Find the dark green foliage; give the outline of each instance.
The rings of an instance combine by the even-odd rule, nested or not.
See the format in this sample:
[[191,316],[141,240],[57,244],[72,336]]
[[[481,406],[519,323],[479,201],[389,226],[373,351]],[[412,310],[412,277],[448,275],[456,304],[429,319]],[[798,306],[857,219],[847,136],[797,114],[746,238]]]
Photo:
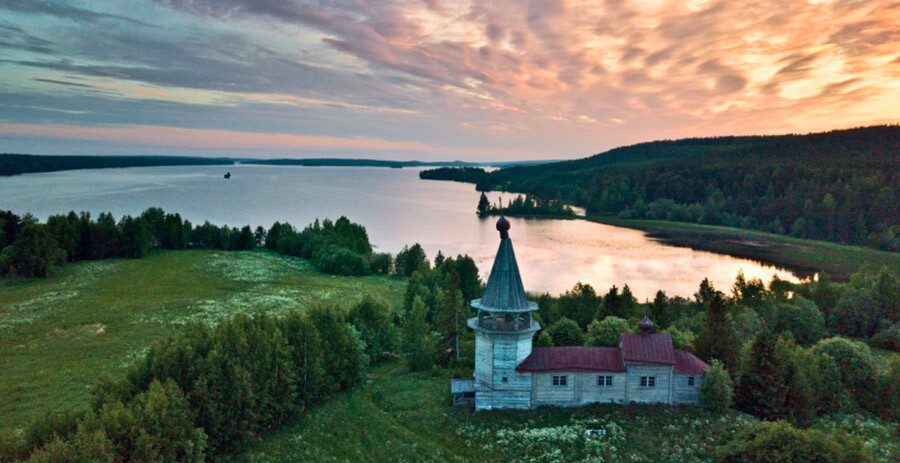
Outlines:
[[614,347],[618,346],[618,342],[621,334],[628,333],[632,331],[631,327],[627,320],[613,316],[608,316],[601,321],[597,320],[592,321],[588,327],[587,333],[585,339],[585,345],[590,346],[597,346]]
[[372,273],[388,275],[391,274],[393,265],[393,257],[388,253],[373,253],[370,259],[370,269]]
[[348,317],[349,321],[359,334],[366,347],[366,353],[373,362],[386,359],[396,352],[398,342],[397,333],[391,317],[391,306],[386,300],[367,295],[351,308]]
[[[591,285],[579,282],[572,288],[558,298],[558,311],[560,316],[568,318],[575,321],[582,329],[587,327],[592,321],[598,317],[601,307],[606,308],[602,304],[602,300],[597,295],[594,289]],[[611,295],[614,291],[617,295],[617,290],[614,286],[610,291]],[[551,322],[548,318],[547,323]]]
[[431,331],[431,327],[427,320],[428,310],[425,304],[420,297],[416,296],[411,306],[404,315],[401,326],[402,346],[410,371],[427,371],[433,368],[437,347],[436,341]]
[[62,264],[65,259],[64,251],[61,250],[46,225],[36,224],[27,224],[17,231],[15,239],[11,245],[4,249],[0,258],[0,272],[6,270],[23,277],[45,277],[49,275],[53,267]]
[[481,188],[482,183],[486,183],[488,179],[489,175],[483,168],[467,167],[458,168],[452,167],[441,167],[433,169],[424,170],[419,173],[419,179],[440,180],[446,180],[470,183],[474,183],[479,190],[483,190],[488,188]]
[[351,222],[343,216],[336,221],[326,220],[321,221],[317,220],[298,233],[290,224],[277,222],[270,228],[265,240],[267,248],[276,250],[280,253],[304,258],[312,260],[319,270],[326,273],[353,276],[367,275],[371,273],[370,260],[373,253],[365,227]]
[[835,306],[828,320],[828,325],[835,333],[847,336],[856,337],[871,336],[875,332],[877,325],[877,320],[872,317],[873,313],[878,313],[879,305],[874,293],[866,289],[851,287],[845,290]]
[[582,331],[576,322],[563,316],[558,320],[545,329],[550,337],[554,346],[578,346],[583,344],[583,336]]
[[517,166],[488,173],[436,172],[428,174],[427,178],[445,178],[476,183],[480,189],[500,189],[549,197],[586,208],[590,213],[619,215],[624,218],[640,218],[689,222],[755,229],[807,238],[870,246],[886,250],[900,250],[900,163],[897,158],[900,147],[900,126],[877,126],[815,134],[759,137],[725,137],[644,143],[615,149],[584,159],[533,166]]
[[[38,224],[30,216],[23,220],[10,212],[0,212],[0,243],[4,243],[0,253],[0,273],[10,270],[15,264],[19,274],[27,273],[31,276],[46,276],[52,266],[66,260],[70,262],[121,257],[130,258],[143,258],[154,249],[210,248],[232,250],[247,250],[255,248],[260,233],[255,234],[249,226],[241,228],[218,227],[207,222],[196,227],[176,214],[167,213],[159,208],[148,208],[139,217],[125,216],[117,223],[111,213],[100,213],[94,221],[87,212],[49,216],[46,226]],[[36,230],[23,231],[29,226],[35,226]],[[15,238],[25,236],[17,245]]]
[[722,413],[730,407],[733,399],[733,383],[728,372],[719,360],[713,360],[710,364],[703,382],[701,386],[700,394],[701,402],[712,411],[718,413]]
[[890,325],[877,332],[873,337],[872,341],[875,346],[880,348],[896,352],[900,352],[900,325],[893,324],[895,325]]
[[126,461],[141,462],[159,462],[163,461],[200,462],[204,461],[207,436],[201,428],[195,427],[195,416],[181,390],[173,381],[169,380],[164,384],[157,381],[152,382],[147,390],[137,395],[125,405],[116,399],[102,404],[96,412],[89,413],[82,423],[80,432],[95,433],[99,431],[106,435],[111,441],[116,454],[121,455]]
[[816,356],[828,356],[835,362],[841,383],[854,399],[859,407],[876,412],[879,406],[874,400],[872,387],[877,381],[877,375],[876,364],[869,347],[862,343],[839,337],[820,340],[812,349],[812,354]]
[[[202,461],[231,452],[256,438],[260,433],[293,419],[302,411],[333,393],[344,390],[361,381],[367,366],[366,346],[357,332],[334,307],[316,307],[307,315],[295,311],[278,318],[261,313],[251,316],[239,315],[212,328],[202,324],[189,324],[182,336],[153,345],[144,357],[133,366],[123,380],[101,384],[96,390],[96,399],[90,411],[81,419],[49,420],[45,426],[33,425],[24,438],[7,445],[24,457],[30,450],[34,461],[101,461],[108,456],[108,461],[156,462],[161,461]],[[372,326],[365,320],[383,319],[382,303],[372,299],[353,308],[360,326]]]
[[395,274],[410,277],[416,270],[429,268],[428,258],[420,244],[417,243],[411,246],[406,246],[396,255],[394,269]]
[[459,289],[459,275],[453,272],[446,279],[439,293],[437,307],[433,317],[433,323],[435,331],[439,332],[441,336],[438,345],[437,362],[442,365],[447,366],[451,358],[459,359],[459,339],[465,327],[468,311],[462,298],[462,293]]
[[[575,216],[574,210],[570,207],[558,201],[547,199],[541,197],[529,195],[516,195],[514,199],[501,206],[493,206],[488,203],[486,207],[482,210],[483,202],[479,200],[478,211],[480,216],[494,215],[527,216]],[[487,200],[486,196],[482,193],[483,201]]]
[[773,423],[755,423],[748,431],[722,450],[717,460],[722,463],[862,463],[873,461],[873,457],[858,439],[843,435],[830,435],[818,430],[811,429],[807,430],[795,428],[786,422],[781,421]]
[[30,463],[81,463],[85,462],[112,463],[119,461],[115,453],[110,439],[101,431],[88,432],[79,430],[66,440],[57,437],[45,447],[32,454],[28,461]]
[[26,173],[47,172],[78,169],[116,168],[129,167],[169,166],[196,165],[231,165],[235,163],[231,160],[196,157],[158,156],[60,156],[9,154],[0,154],[0,176],[18,175]]
[[361,381],[370,360],[365,353],[366,349],[355,329],[344,320],[338,309],[334,307],[320,306],[310,311],[310,315],[321,337],[323,352],[323,363],[326,375],[325,393],[332,393],[346,390],[351,386]]
[[737,335],[728,317],[728,310],[724,295],[720,292],[714,291],[710,294],[706,294],[704,286],[701,285],[701,297],[706,313],[704,329],[699,333],[695,343],[697,355],[703,360],[719,359],[731,373],[737,373],[739,366],[740,345]]
[[750,356],[741,376],[735,396],[735,405],[737,409],[767,420],[783,419],[787,417],[787,398],[790,386],[788,380],[785,362],[778,354],[775,334],[765,331],[758,335],[751,345]]
[[313,256],[312,261],[320,271],[331,274],[353,276],[357,276],[366,275],[370,273],[369,261],[363,256],[349,249],[335,245],[332,245],[325,248],[319,249]]
[[814,303],[799,296],[788,302],[779,302],[772,300],[759,309],[770,330],[777,334],[784,333],[791,333],[798,343],[805,345],[812,344],[822,337],[824,333],[825,321],[821,313]]
[[546,330],[543,330],[536,336],[533,347],[550,347],[554,346],[553,341],[549,335]]
[[478,215],[483,215],[488,212],[491,207],[491,203],[483,191],[480,196],[479,201],[477,207],[477,211]]

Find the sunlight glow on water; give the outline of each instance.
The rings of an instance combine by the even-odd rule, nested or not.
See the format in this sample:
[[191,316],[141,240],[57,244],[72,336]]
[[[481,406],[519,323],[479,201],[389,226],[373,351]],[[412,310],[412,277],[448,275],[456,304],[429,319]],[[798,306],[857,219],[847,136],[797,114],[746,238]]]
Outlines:
[[[406,244],[421,243],[432,259],[439,249],[447,255],[468,254],[474,257],[485,279],[500,241],[492,218],[480,219],[474,214],[479,194],[470,184],[418,180],[418,169],[246,166],[188,166],[71,171],[0,178],[0,209],[32,213],[43,221],[51,214],[85,210],[95,213],[110,211],[116,216],[136,214],[154,205],[179,214],[195,223],[207,220],[216,224],[269,226],[275,221],[288,221],[301,228],[316,218],[345,216],[366,226],[376,249],[395,253]],[[708,276],[718,289],[728,290],[741,269],[748,278],[760,278],[768,282],[776,273],[781,279],[798,280],[788,271],[744,259],[660,244],[646,237],[643,232],[579,220],[543,220],[511,218],[511,235],[527,291],[560,294],[580,280],[604,292],[610,286],[628,284],[639,299],[651,298],[659,288],[671,295],[692,296],[703,278]],[[233,172],[230,181],[222,178],[226,171]]]

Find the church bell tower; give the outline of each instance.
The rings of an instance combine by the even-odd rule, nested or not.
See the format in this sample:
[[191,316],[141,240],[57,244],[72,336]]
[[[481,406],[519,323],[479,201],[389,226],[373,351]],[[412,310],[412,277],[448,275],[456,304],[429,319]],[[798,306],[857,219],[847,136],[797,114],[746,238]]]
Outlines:
[[468,320],[467,325],[476,332],[474,381],[476,409],[511,408],[521,408],[526,409],[531,407],[531,373],[516,372],[516,367],[532,352],[532,340],[535,333],[540,330],[540,325],[533,320],[533,312],[539,309],[537,304],[527,299],[509,235],[510,222],[501,215],[496,225],[500,235],[500,244],[482,299],[472,300],[471,305],[477,312],[477,316]]

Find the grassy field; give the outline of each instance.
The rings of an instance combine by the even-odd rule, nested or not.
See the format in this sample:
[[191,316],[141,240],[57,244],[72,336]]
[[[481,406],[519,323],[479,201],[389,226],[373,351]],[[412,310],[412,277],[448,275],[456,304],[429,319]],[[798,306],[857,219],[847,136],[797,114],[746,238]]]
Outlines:
[[0,281],[0,427],[0,431],[21,428],[30,421],[50,413],[73,411],[86,407],[91,388],[103,375],[117,375],[154,340],[177,334],[180,326],[191,320],[215,321],[232,314],[260,309],[275,312],[307,307],[318,300],[332,300],[348,304],[368,293],[381,295],[396,307],[400,305],[405,284],[404,280],[387,277],[337,277],[318,273],[304,261],[267,252],[180,251],[159,253],[143,260],[116,260],[80,263],[66,266],[46,280]]
[[900,268],[900,253],[894,253],[856,246],[851,246],[821,241],[809,240],[751,230],[677,222],[649,220],[632,220],[601,216],[589,216],[590,220],[611,225],[641,230],[647,232],[649,236],[670,245],[681,246],[765,262],[800,271],[827,271],[834,280],[845,280],[864,264],[880,267],[885,265]]
[[[451,462],[709,462],[719,446],[756,419],[735,411],[718,416],[698,407],[671,407],[648,405],[600,405],[569,409],[547,408],[534,411],[472,412],[469,408],[449,406],[448,379],[425,373],[408,373],[402,363],[394,362],[374,367],[369,383],[312,410],[298,423],[274,432],[239,460],[251,463],[289,462],[347,462],[370,461],[411,462],[423,461]],[[895,462],[900,458],[900,440],[895,426],[854,416],[815,423],[819,428],[844,430],[862,438],[880,462]],[[586,429],[604,429],[607,435],[599,438],[586,437]]]

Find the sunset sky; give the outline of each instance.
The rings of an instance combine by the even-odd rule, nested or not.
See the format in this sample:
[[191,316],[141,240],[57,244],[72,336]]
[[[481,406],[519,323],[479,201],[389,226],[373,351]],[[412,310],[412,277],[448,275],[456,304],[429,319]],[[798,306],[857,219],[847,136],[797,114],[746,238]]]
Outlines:
[[625,144],[656,139],[735,134],[805,132],[900,121],[900,1],[704,1],[608,0],[459,1],[139,0],[0,0],[0,152],[47,154],[173,154],[270,157],[354,157],[435,160],[495,160],[581,157]]

